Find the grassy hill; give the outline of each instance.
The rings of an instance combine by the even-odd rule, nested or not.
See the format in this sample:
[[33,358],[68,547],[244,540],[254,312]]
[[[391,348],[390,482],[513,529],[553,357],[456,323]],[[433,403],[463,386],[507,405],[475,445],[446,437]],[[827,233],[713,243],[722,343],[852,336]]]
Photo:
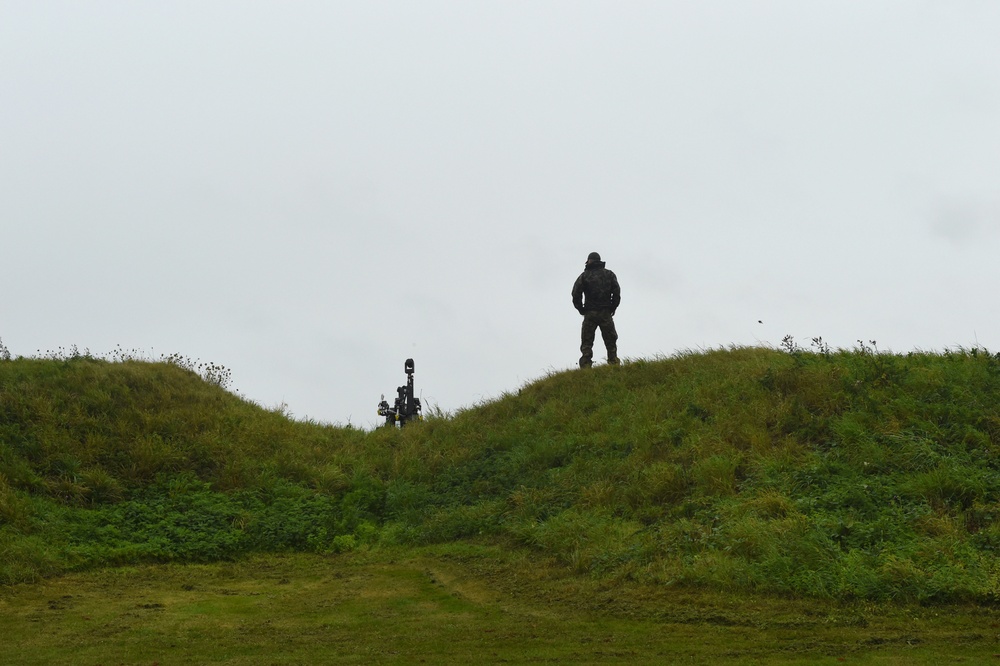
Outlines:
[[784,349],[733,348],[554,374],[491,402],[399,430],[364,431],[292,420],[226,392],[216,373],[197,373],[180,362],[107,361],[84,356],[0,360],[0,584],[27,581],[70,570],[145,561],[210,561],[269,551],[340,551],[475,542],[521,549],[588,578],[838,599],[993,602],[1000,591],[1000,463],[1000,358],[981,350],[891,355],[864,344],[849,352],[818,345],[808,353],[787,341]]

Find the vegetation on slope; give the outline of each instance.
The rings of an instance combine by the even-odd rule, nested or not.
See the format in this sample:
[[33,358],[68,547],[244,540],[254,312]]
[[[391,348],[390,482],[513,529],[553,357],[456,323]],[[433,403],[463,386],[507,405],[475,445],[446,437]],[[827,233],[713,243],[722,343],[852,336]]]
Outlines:
[[74,568],[138,561],[183,561],[231,558],[252,551],[298,550],[326,551],[473,540],[528,548],[586,576],[833,598],[994,601],[1000,581],[995,555],[1000,543],[1000,358],[982,350],[898,355],[878,352],[872,344],[834,352],[820,342],[808,353],[786,340],[785,349],[733,348],[552,375],[489,403],[399,430],[364,431],[299,422],[245,401],[175,363],[113,362],[87,357],[0,360],[0,582],[14,582]]

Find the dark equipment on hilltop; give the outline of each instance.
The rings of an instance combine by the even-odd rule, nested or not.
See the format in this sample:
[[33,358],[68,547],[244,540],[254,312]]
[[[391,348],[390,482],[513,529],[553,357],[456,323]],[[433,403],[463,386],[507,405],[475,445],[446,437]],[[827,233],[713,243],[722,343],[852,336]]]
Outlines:
[[397,422],[401,428],[412,420],[421,420],[421,404],[419,398],[414,397],[413,375],[414,371],[414,362],[412,358],[405,361],[404,369],[407,375],[407,383],[397,388],[397,397],[391,408],[383,395],[378,407],[378,415],[386,417],[386,427],[393,427]]

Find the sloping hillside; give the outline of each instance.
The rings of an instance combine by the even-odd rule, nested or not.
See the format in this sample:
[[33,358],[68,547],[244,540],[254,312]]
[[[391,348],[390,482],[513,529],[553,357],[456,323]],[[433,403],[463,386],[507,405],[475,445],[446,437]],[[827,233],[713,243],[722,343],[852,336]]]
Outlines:
[[806,352],[789,345],[785,351],[741,347],[555,374],[494,401],[400,430],[362,431],[297,422],[247,402],[173,363],[109,362],[89,358],[0,360],[0,581],[13,582],[74,568],[144,560],[211,560],[264,549],[329,551],[472,540],[507,544],[558,561],[581,575],[837,598],[994,601],[1000,577],[994,554],[1000,545],[1000,469],[995,454],[1000,433],[1000,358],[980,350],[940,354],[887,355],[865,345],[855,350]]

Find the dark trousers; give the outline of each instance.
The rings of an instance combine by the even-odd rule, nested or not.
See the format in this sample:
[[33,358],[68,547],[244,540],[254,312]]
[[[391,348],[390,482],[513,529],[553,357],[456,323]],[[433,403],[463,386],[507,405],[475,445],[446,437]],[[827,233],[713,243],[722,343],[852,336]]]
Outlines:
[[618,364],[619,360],[617,356],[617,342],[618,336],[615,326],[611,309],[595,309],[585,311],[583,321],[581,335],[581,357],[579,361],[580,367],[591,367],[593,359],[593,352],[596,330],[600,328],[608,356],[608,362],[612,364]]

